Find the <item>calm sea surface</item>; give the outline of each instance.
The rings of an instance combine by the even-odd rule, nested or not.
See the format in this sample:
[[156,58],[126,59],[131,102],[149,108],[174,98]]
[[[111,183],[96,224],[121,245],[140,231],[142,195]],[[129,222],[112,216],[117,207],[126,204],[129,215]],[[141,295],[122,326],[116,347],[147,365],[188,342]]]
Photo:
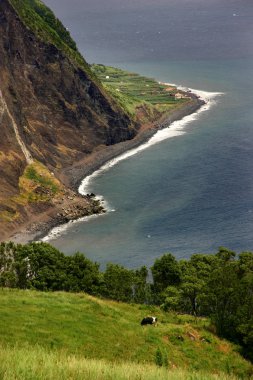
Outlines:
[[104,265],[108,262],[116,262],[129,267],[150,266],[156,258],[169,251],[179,258],[186,258],[197,252],[213,253],[222,245],[237,251],[253,250],[253,0],[211,0],[207,2],[202,0],[108,0],[104,2],[97,0],[45,0],[69,29],[83,54],[90,63],[95,62],[117,66],[153,77],[159,80],[211,92],[221,92],[225,94],[216,98],[216,103],[208,110],[199,114],[197,119],[186,125],[182,135],[167,139],[121,162],[94,178],[90,184],[89,190],[103,196],[113,211],[85,222],[74,224],[50,243],[69,254],[78,250]]

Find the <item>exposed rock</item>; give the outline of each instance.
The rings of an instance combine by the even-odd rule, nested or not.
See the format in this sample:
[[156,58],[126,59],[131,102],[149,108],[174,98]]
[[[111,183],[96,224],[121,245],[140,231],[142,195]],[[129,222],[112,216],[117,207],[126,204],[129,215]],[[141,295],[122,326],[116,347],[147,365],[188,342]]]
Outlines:
[[[117,143],[134,137],[138,127],[133,124],[129,117],[110,97],[99,83],[84,66],[78,65],[76,61],[51,43],[39,38],[32,29],[28,28],[14,9],[9,0],[1,0],[0,5],[0,123],[1,130],[0,149],[0,203],[2,208],[8,208],[8,199],[15,196],[19,193],[19,179],[30,160],[37,160],[41,162],[57,177],[64,182],[68,176],[61,177],[62,170],[69,167],[76,161],[86,157],[98,146],[104,146]],[[18,205],[16,209],[20,217],[8,225],[0,218],[1,235],[0,240],[5,237],[5,233],[14,229],[28,217],[29,211],[27,206]],[[42,189],[38,188],[37,193],[43,193]]]

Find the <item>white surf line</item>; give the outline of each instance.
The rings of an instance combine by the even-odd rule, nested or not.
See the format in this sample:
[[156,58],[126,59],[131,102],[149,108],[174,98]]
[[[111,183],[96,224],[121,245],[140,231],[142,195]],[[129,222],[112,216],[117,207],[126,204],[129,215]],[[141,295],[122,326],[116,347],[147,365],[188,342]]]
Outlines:
[[27,163],[27,164],[31,164],[33,161],[32,157],[26,146],[21,137],[19,133],[17,125],[11,113],[10,112],[6,102],[2,94],[1,89],[0,92],[0,101],[1,111],[1,115],[2,117],[5,111],[11,121],[16,138],[17,141],[26,159]]
[[177,89],[185,91],[190,91],[196,95],[200,97],[200,99],[205,101],[206,104],[202,106],[194,113],[186,116],[179,120],[173,122],[169,126],[157,131],[147,142],[120,155],[112,159],[106,163],[97,170],[90,175],[84,178],[80,185],[78,190],[80,194],[84,195],[91,192],[90,187],[91,181],[96,177],[102,173],[106,171],[117,164],[121,161],[126,159],[166,139],[174,137],[179,136],[186,133],[184,129],[186,125],[193,121],[197,119],[198,115],[204,111],[207,111],[210,107],[216,103],[215,98],[224,94],[220,92],[209,92],[193,89],[183,87],[172,84],[164,83],[164,84],[177,87]]
[[[224,94],[220,92],[207,92],[199,90],[185,88],[183,87],[171,84],[165,83],[166,85],[175,86],[177,89],[185,91],[190,91],[206,102],[206,103],[194,113],[186,116],[180,120],[175,121],[168,126],[156,132],[147,142],[120,155],[110,160],[90,175],[84,178],[80,185],[78,190],[80,194],[85,195],[91,192],[91,183],[94,178],[106,171],[120,162],[166,139],[182,135],[186,133],[184,129],[186,125],[195,120],[196,120],[199,114],[209,109],[216,103],[215,98]],[[82,222],[86,222],[106,214],[96,214],[94,215],[88,216],[71,221],[52,229],[47,236],[40,240],[46,242],[56,239],[65,233],[71,225]],[[100,200],[107,212],[112,212],[116,209],[112,209],[104,199],[102,195],[96,195],[96,199]]]
[[[76,219],[55,227],[48,233],[48,235],[40,239],[39,241],[47,242],[55,239],[63,235],[66,233],[70,226],[81,223],[90,221],[91,220],[100,217],[106,214],[93,214]],[[96,196],[96,199],[101,201],[100,202],[104,208],[107,212],[114,212],[115,210],[110,207],[107,201],[104,200],[102,196]]]
[[68,222],[61,225],[55,227],[50,231],[48,235],[43,238],[39,239],[39,241],[46,242],[53,240],[61,236],[68,230],[70,226],[81,223],[82,222],[87,222],[93,219],[95,219],[104,214],[92,214],[94,215],[85,216],[81,218],[74,220],[72,220]]

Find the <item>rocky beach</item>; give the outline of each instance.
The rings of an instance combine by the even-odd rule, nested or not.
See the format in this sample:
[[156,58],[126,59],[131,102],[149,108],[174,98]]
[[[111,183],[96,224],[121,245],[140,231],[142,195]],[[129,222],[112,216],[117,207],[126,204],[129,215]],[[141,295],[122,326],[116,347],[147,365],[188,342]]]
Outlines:
[[133,139],[118,143],[114,145],[97,147],[90,155],[75,163],[70,167],[62,171],[60,178],[67,184],[70,189],[58,202],[52,202],[45,210],[41,210],[38,214],[30,213],[28,221],[17,227],[9,237],[9,239],[17,243],[26,243],[31,241],[38,240],[45,236],[55,227],[83,217],[106,212],[102,204],[92,195],[82,195],[78,193],[78,189],[83,179],[97,170],[107,162],[116,157],[147,142],[158,130],[169,127],[172,123],[196,112],[205,104],[205,101],[198,96],[191,92],[185,92],[186,95],[191,98],[191,101],[172,111],[173,112],[166,113],[156,122],[149,123],[142,125],[138,133]]

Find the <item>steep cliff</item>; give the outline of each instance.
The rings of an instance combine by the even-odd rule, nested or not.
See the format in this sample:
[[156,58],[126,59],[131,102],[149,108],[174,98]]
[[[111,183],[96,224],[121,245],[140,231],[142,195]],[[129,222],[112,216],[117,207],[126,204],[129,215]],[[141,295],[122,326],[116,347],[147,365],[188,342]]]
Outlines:
[[[27,175],[27,168],[35,163],[40,162],[48,169],[47,180],[52,183],[61,177],[61,171],[89,154],[97,147],[114,144],[134,137],[138,128],[120,106],[107,93],[78,51],[68,32],[45,5],[38,0],[0,0],[0,128],[1,132],[0,147],[0,239],[25,221],[34,210],[46,209],[52,206],[52,198],[38,195],[38,188],[43,187],[43,174],[39,172],[32,176]],[[57,185],[62,194],[66,189],[63,182]],[[46,186],[48,192],[52,190],[50,186]],[[30,196],[34,190],[37,196]],[[23,177],[30,181],[22,181]],[[34,170],[41,166],[35,165]]]

